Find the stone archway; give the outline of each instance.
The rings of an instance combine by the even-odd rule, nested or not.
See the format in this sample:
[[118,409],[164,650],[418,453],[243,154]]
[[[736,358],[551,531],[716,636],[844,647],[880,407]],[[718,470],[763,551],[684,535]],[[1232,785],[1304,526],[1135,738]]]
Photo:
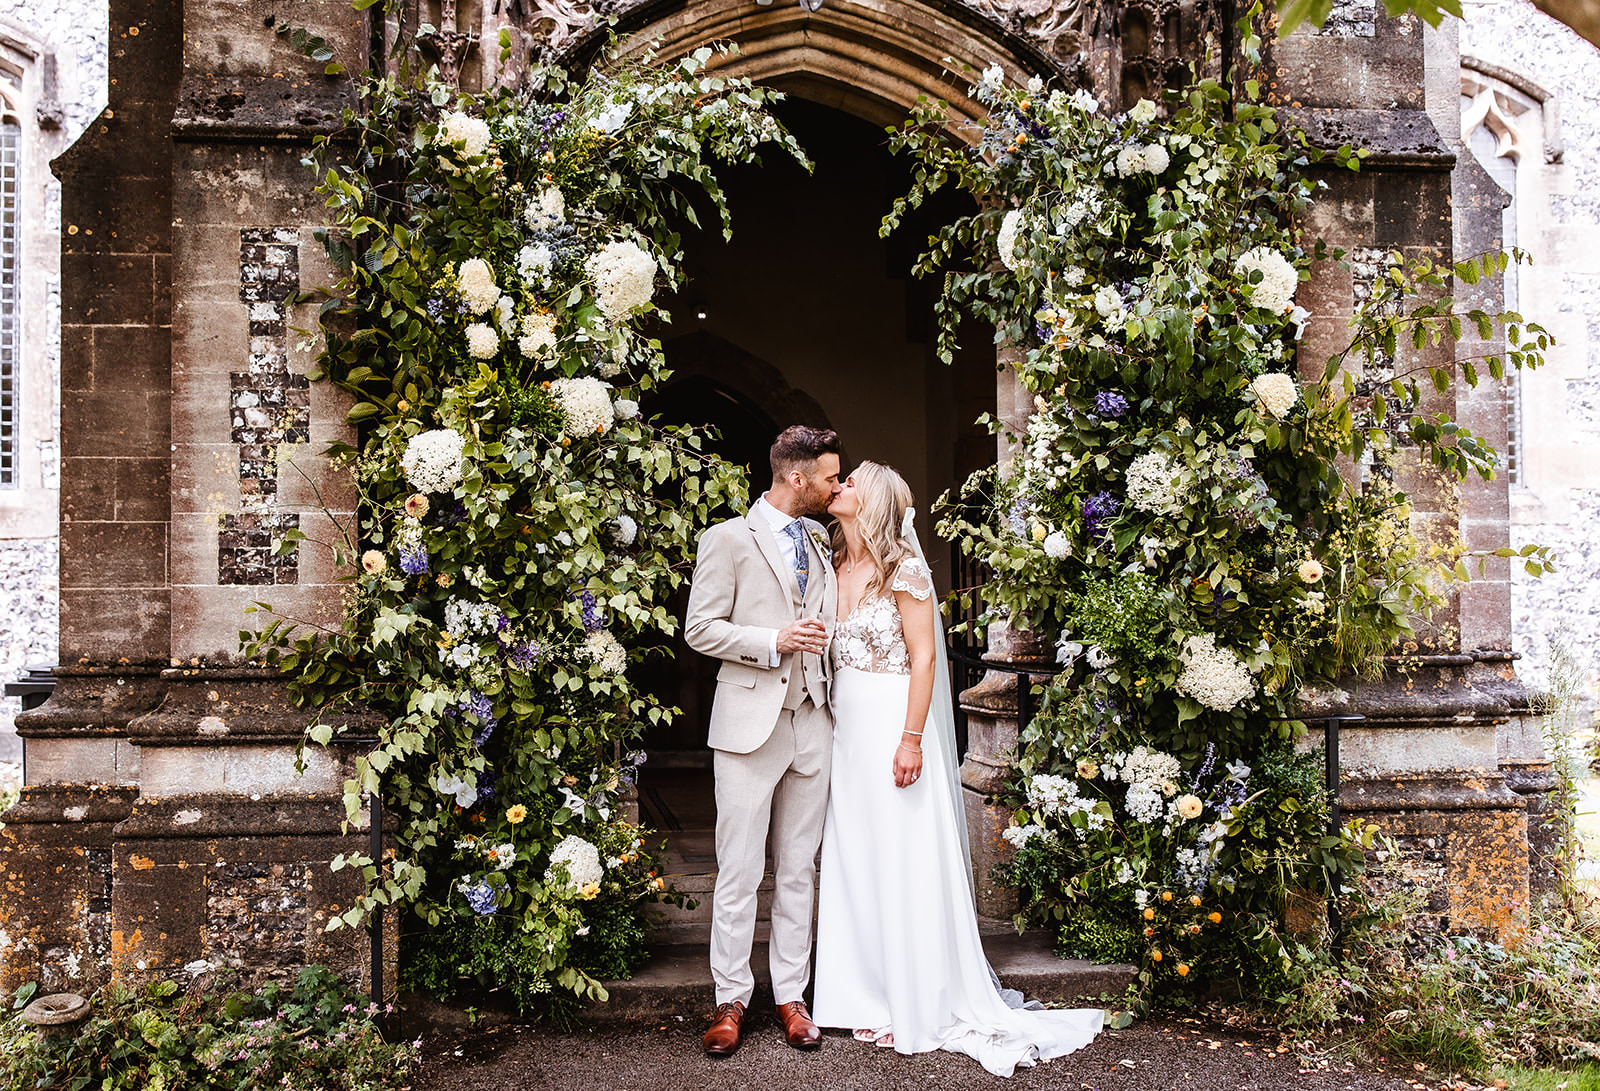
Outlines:
[[[621,16],[615,31],[627,37],[624,57],[653,47],[662,56],[682,56],[710,43],[731,42],[739,47],[738,54],[714,61],[720,71],[845,111],[884,127],[901,121],[922,96],[949,103],[952,135],[971,141],[971,131],[960,124],[984,116],[983,108],[967,93],[972,79],[960,72],[962,64],[977,72],[998,63],[1010,77],[1023,79],[1060,70],[1063,66],[1036,46],[972,6],[948,0],[876,0],[872,3],[826,3],[814,13],[789,3],[761,6],[749,0],[674,0],[635,6]],[[591,60],[606,39],[593,31],[576,41],[565,55],[575,61]]]

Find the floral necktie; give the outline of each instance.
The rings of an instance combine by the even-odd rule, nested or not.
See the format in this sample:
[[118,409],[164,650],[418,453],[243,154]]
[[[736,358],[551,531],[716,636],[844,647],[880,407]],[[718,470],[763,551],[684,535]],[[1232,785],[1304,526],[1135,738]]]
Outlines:
[[809,574],[809,561],[804,542],[804,527],[801,520],[796,519],[785,528],[785,532],[793,543],[793,566],[802,598],[806,592]]

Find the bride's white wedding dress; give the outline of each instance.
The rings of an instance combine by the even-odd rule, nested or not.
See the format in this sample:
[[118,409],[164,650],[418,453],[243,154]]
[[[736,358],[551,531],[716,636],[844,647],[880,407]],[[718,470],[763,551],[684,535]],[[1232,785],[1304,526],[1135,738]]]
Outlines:
[[[831,790],[822,844],[814,1014],[818,1025],[893,1033],[894,1048],[905,1055],[940,1049],[971,1055],[993,1074],[1010,1077],[1016,1068],[1071,1052],[1090,1042],[1102,1028],[1103,1012],[1097,1009],[1045,1011],[1010,1006],[999,990],[982,948],[973,898],[964,824],[954,768],[953,725],[934,722],[950,715],[948,704],[935,701],[924,738],[922,775],[911,787],[896,788],[891,765],[905,722],[911,676],[902,618],[891,590],[902,590],[923,601],[934,592],[928,567],[915,558],[903,562],[888,590],[864,600],[837,626],[832,640],[834,732]],[[937,730],[949,733],[946,745],[934,745]]]

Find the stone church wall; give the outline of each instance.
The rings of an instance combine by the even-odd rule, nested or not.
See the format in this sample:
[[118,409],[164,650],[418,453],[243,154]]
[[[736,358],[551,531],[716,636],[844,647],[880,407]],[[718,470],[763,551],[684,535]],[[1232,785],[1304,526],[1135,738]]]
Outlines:
[[[1512,591],[1513,648],[1523,656],[1517,670],[1534,685],[1548,684],[1553,653],[1564,646],[1592,692],[1600,685],[1600,521],[1600,51],[1526,0],[1477,0],[1466,5],[1461,35],[1465,93],[1475,60],[1488,70],[1481,83],[1496,83],[1496,72],[1511,84],[1501,157],[1515,167],[1500,167],[1515,194],[1516,245],[1530,252],[1535,265],[1520,272],[1513,306],[1552,331],[1558,342],[1545,368],[1521,379],[1517,471],[1510,488],[1513,543],[1535,542],[1557,549],[1562,567],[1539,580],[1514,572]],[[1517,81],[1549,97],[1517,94]],[[1473,144],[1482,161],[1489,142]]]
[[[55,663],[58,631],[57,528],[59,485],[60,268],[61,186],[50,170],[50,160],[68,148],[96,117],[106,101],[107,33],[105,0],[0,0],[0,30],[24,47],[13,52],[23,75],[5,82],[22,130],[19,175],[22,340],[18,390],[18,479],[14,487],[0,490],[0,681],[10,681],[25,665]],[[17,760],[21,750],[13,730],[18,698],[0,700],[0,762]]]

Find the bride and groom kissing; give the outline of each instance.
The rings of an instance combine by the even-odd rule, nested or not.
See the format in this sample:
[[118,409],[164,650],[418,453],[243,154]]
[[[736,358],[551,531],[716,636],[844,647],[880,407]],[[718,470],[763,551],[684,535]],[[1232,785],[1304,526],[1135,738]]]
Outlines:
[[[769,834],[774,878],[769,954],[775,1012],[790,1046],[817,1049],[822,1027],[850,1029],[856,1039],[910,1054],[940,1049],[968,1054],[997,1076],[1075,1050],[1096,1037],[1104,1015],[1099,1009],[1044,1010],[1001,987],[983,952],[975,907],[944,639],[932,577],[913,526],[913,497],[902,477],[889,466],[864,461],[841,483],[839,439],[835,432],[797,425],[782,431],[770,449],[773,486],[743,516],[714,525],[700,539],[684,634],[691,648],[721,661],[707,742],[714,752],[717,865],[710,950],[717,1009],[702,1044],[708,1056],[727,1057],[738,1048],[755,985],[750,959]],[[804,1002],[811,967],[813,908],[816,914],[815,1019]],[[835,519],[831,533],[812,517],[826,513]],[[815,861],[821,843],[820,899]]]

